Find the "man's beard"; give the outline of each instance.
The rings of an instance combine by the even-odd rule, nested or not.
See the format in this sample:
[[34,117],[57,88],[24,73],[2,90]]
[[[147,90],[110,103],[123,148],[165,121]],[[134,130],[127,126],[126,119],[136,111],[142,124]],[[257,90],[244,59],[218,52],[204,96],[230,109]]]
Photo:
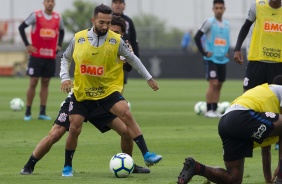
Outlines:
[[98,36],[103,36],[107,34],[108,30],[104,32],[99,31],[96,27],[94,27],[95,31]]

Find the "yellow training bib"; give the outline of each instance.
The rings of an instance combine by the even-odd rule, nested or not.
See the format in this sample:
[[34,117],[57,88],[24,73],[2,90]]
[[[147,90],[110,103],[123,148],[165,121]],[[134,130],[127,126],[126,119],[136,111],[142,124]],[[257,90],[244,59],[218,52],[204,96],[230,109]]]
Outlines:
[[90,100],[96,100],[104,98],[116,91],[121,92],[123,88],[123,81],[124,77],[123,72],[123,63],[118,57],[118,50],[120,43],[120,35],[108,30],[108,35],[103,45],[96,47],[91,45],[88,39],[88,30],[84,30],[75,34],[75,43],[74,47],[73,58],[75,62],[74,81],[74,85],[73,90],[77,101]]
[[281,54],[282,46],[282,42],[279,40],[282,40],[282,8],[274,9],[270,7],[267,0],[256,0],[256,19],[251,41],[250,46],[248,57],[248,61],[257,61],[261,60],[277,62],[282,62],[282,52]]

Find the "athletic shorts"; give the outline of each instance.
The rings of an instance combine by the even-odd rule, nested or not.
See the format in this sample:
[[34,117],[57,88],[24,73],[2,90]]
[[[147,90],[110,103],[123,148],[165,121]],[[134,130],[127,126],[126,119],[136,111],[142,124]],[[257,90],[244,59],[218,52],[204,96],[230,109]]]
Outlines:
[[224,161],[232,161],[240,159],[247,157],[252,157],[253,153],[253,145],[254,141],[258,143],[262,143],[265,138],[267,138],[274,128],[273,123],[277,121],[280,115],[270,112],[256,112],[252,110],[233,110],[222,116],[219,122],[218,131],[222,141],[224,153],[223,158],[224,156]]
[[69,96],[68,98],[66,98],[62,106],[61,107],[58,115],[54,122],[54,124],[57,124],[66,128],[68,132],[70,126],[69,117],[68,115],[69,111],[69,106],[71,99]]
[[89,121],[92,124],[103,133],[111,129],[106,125],[109,123],[116,118],[117,118],[117,116],[109,112],[113,105],[118,102],[122,100],[125,100],[123,96],[118,92],[115,92],[103,99],[97,100],[87,100],[79,102],[78,102],[75,97],[72,93],[71,100],[69,107],[69,115],[74,114],[78,114],[84,117],[85,121]]
[[224,82],[226,79],[226,64],[217,64],[209,60],[205,60],[205,69],[206,73],[205,71],[206,79],[208,80],[212,79],[216,79],[220,82]]
[[28,65],[27,69],[26,74],[31,77],[39,77],[50,78],[54,76],[55,76],[56,63],[55,59],[39,58],[31,56],[30,56]]
[[282,63],[268,63],[257,61],[249,61],[247,65],[247,70],[246,68],[245,76],[243,84],[243,88],[246,90],[248,90],[259,85],[266,83],[272,84],[273,83],[273,79],[278,75],[282,75]]

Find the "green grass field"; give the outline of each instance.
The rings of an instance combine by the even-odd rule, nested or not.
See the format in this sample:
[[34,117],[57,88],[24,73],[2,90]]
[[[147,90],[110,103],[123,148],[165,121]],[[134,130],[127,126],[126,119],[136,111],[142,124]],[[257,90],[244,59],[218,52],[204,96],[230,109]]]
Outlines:
[[[54,121],[42,121],[36,120],[39,112],[39,93],[37,92],[33,105],[33,120],[29,122],[23,121],[24,111],[14,112],[9,109],[9,101],[16,96],[25,100],[26,88],[29,82],[29,78],[0,78],[0,89],[0,141],[0,151],[1,161],[0,184],[24,183],[35,184],[65,183],[69,184],[73,183],[80,184],[92,183],[99,184],[171,184],[176,183],[178,175],[182,168],[185,157],[190,156],[207,165],[224,167],[221,142],[217,132],[218,119],[209,119],[195,114],[193,110],[194,104],[198,101],[204,101],[207,84],[206,80],[178,80],[158,79],[160,90],[155,92],[150,89],[144,80],[131,78],[126,86],[124,96],[131,104],[133,115],[141,127],[149,149],[163,156],[163,160],[158,164],[152,167],[150,174],[132,174],[127,178],[120,179],[113,176],[109,170],[109,160],[116,153],[120,152],[120,137],[113,131],[103,134],[98,131],[89,123],[84,124],[73,162],[73,167],[76,172],[73,178],[65,178],[60,175],[64,162],[64,149],[66,134],[58,143],[54,145],[50,152],[37,164],[33,176],[23,176],[19,173],[39,141],[47,135]],[[264,183],[260,153],[260,149],[255,149],[253,158],[246,159],[243,183],[260,184]],[[52,79],[50,86],[47,110],[47,114],[55,118],[59,109],[60,104],[67,95],[60,92],[60,79]],[[223,88],[220,101],[231,101],[242,93],[242,81],[232,80],[227,80]],[[133,158],[136,163],[145,166],[139,150],[135,145]],[[278,154],[272,147],[272,169],[276,169]],[[205,178],[196,176],[191,183],[200,184],[205,182]]]

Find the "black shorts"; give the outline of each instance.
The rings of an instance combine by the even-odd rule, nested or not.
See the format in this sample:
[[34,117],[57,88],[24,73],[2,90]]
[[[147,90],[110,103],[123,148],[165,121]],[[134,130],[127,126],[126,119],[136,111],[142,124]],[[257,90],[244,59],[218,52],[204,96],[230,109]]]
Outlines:
[[256,61],[249,61],[247,65],[243,86],[244,90],[248,90],[259,85],[266,83],[272,84],[273,83],[273,79],[278,75],[282,75],[282,63],[268,63]]
[[55,59],[39,58],[35,58],[37,57],[30,56],[28,65],[27,69],[26,74],[31,77],[39,77],[50,78],[54,76],[55,76],[56,63]]
[[217,64],[209,60],[205,60],[205,71],[206,79],[208,80],[212,79],[216,79],[220,82],[224,82],[226,79],[226,64]]
[[87,100],[79,102],[76,99],[74,95],[71,96],[71,100],[69,108],[69,114],[78,114],[84,117],[85,121],[89,121],[92,124],[103,133],[111,129],[106,125],[114,119],[118,117],[117,116],[109,112],[113,105],[118,102],[122,100],[125,100],[123,96],[118,92],[115,92],[103,99],[97,100]]
[[69,118],[68,113],[69,115],[69,106],[71,99],[69,96],[68,98],[66,98],[62,106],[61,107],[58,115],[54,122],[54,124],[57,124],[66,128],[68,132],[70,125]]
[[267,138],[274,128],[273,123],[277,121],[279,117],[279,114],[268,112],[256,112],[252,110],[235,110],[228,113],[221,117],[218,127],[218,131],[222,141],[224,153],[223,158],[224,156],[224,161],[231,161],[236,160],[247,157],[252,157],[253,151],[253,141],[260,143],[266,138]]

